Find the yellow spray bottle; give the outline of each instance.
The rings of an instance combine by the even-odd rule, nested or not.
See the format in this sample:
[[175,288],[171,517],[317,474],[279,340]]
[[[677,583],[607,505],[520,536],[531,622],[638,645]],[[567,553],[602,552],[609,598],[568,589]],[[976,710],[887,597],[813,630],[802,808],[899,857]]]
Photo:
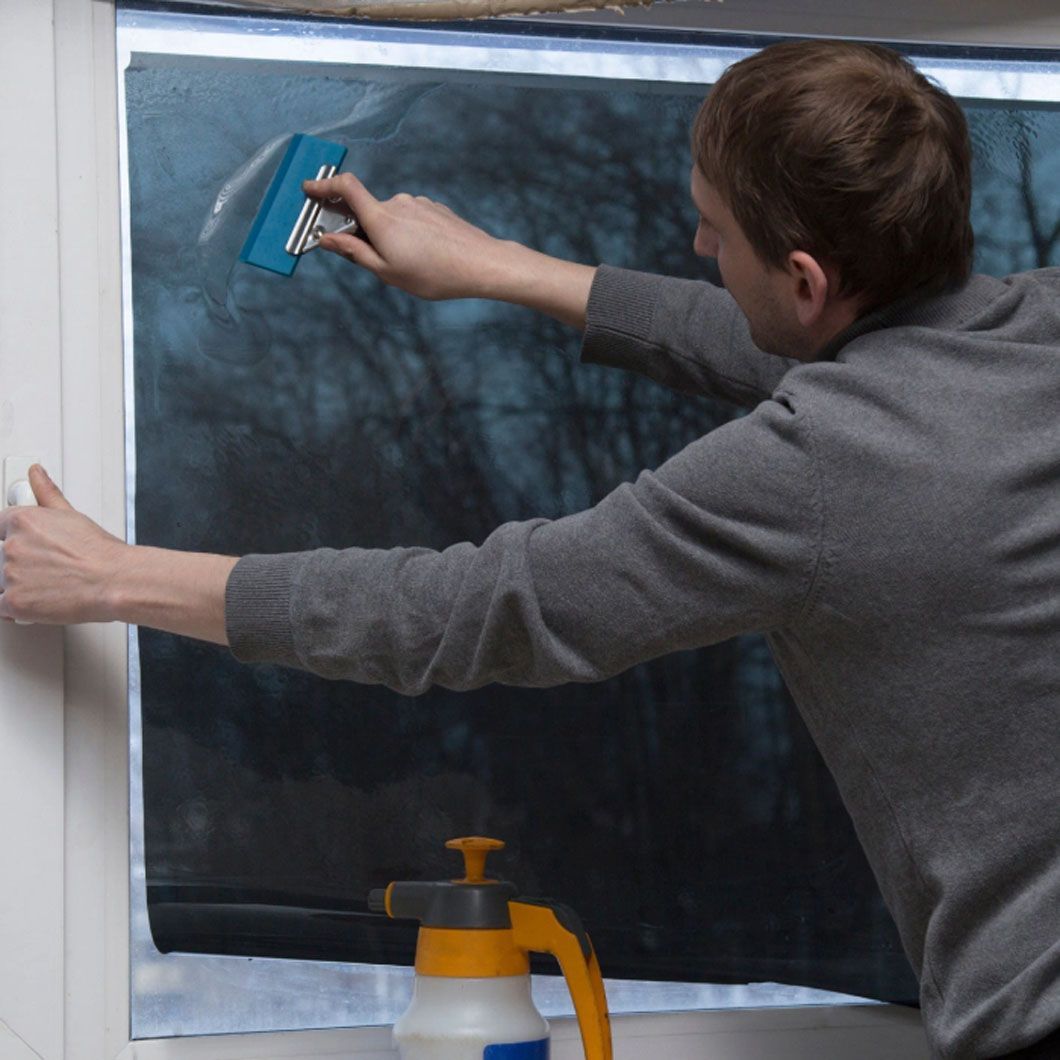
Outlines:
[[612,1049],[608,1011],[599,965],[590,941],[575,912],[553,901],[520,897],[514,884],[484,877],[487,852],[504,848],[503,842],[481,836],[450,840],[446,846],[464,853],[465,878],[442,882],[396,882],[369,895],[369,908],[396,918],[408,918],[420,921],[416,953],[414,997],[408,1009],[394,1026],[394,1038],[402,1060],[549,1060],[549,1026],[532,1003],[530,989],[529,952],[550,953],[558,959],[572,996],[587,1060],[611,1060]]

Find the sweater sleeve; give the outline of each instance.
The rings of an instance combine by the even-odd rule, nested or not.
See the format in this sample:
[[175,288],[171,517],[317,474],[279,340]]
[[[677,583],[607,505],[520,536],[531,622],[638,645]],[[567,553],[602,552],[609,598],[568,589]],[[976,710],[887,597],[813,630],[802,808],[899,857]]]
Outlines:
[[591,289],[582,348],[582,360],[633,370],[675,390],[720,398],[750,408],[771,396],[783,376],[797,361],[763,352],[751,340],[746,319],[730,294],[712,284],[599,266]]
[[820,550],[821,518],[814,463],[803,418],[780,400],[770,402],[701,438],[659,468],[619,487],[593,508],[555,521],[541,519],[502,525],[479,546],[462,542],[439,552],[421,548],[322,550],[242,557],[230,575],[226,593],[226,625],[232,652],[241,661],[269,661],[306,669],[325,677],[382,684],[406,694],[419,694],[434,685],[465,691],[492,682],[535,687],[600,680],[663,653],[713,643],[743,632],[785,625],[807,602]]

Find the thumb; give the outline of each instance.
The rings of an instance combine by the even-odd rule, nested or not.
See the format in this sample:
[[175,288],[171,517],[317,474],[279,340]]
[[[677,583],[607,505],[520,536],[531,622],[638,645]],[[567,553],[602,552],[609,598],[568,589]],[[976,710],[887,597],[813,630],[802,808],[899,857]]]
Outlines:
[[352,172],[344,172],[334,177],[321,180],[308,180],[303,183],[303,190],[312,197],[326,199],[341,198],[363,226],[371,224],[379,208],[378,201],[358,178]]
[[385,261],[371,245],[364,238],[343,233],[328,233],[321,237],[320,248],[338,254],[350,261],[377,274],[385,267]]
[[69,503],[59,489],[47,474],[41,465],[35,463],[29,470],[29,482],[39,505],[44,508],[72,510],[73,506]]

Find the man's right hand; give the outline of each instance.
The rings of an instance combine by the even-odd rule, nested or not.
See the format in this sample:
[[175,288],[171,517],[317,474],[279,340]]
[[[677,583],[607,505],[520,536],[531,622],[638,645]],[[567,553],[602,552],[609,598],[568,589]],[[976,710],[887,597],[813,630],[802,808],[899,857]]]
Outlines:
[[584,327],[586,306],[595,269],[549,257],[514,242],[498,239],[460,218],[446,206],[426,198],[400,194],[386,201],[377,200],[352,173],[344,173],[329,179],[304,182],[305,194],[322,199],[342,198],[356,217],[367,239],[347,234],[326,234],[319,247],[338,254],[373,273],[383,281],[424,299],[437,300],[476,297],[507,301],[536,309],[578,327]]
[[313,198],[342,198],[353,212],[368,240],[345,234],[328,234],[321,239],[320,248],[334,252],[369,270],[383,281],[419,297],[434,300],[468,297],[489,297],[490,278],[498,258],[503,257],[503,243],[458,217],[451,209],[424,197],[400,194],[387,201],[378,201],[352,173],[344,173],[329,179],[304,182],[304,191]]

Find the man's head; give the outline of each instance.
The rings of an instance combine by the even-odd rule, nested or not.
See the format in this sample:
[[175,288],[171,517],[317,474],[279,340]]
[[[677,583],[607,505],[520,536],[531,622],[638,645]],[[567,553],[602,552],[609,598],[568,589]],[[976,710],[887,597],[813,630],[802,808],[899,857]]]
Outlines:
[[732,66],[720,79],[701,108],[693,128],[692,194],[701,218],[695,245],[698,254],[717,257],[725,283],[748,318],[755,342],[764,349],[808,359],[838,331],[868,311],[914,293],[931,294],[963,281],[970,271],[973,240],[970,224],[970,147],[965,118],[953,98],[919,74],[905,58],[881,46],[835,41],[811,41],[776,44]]

